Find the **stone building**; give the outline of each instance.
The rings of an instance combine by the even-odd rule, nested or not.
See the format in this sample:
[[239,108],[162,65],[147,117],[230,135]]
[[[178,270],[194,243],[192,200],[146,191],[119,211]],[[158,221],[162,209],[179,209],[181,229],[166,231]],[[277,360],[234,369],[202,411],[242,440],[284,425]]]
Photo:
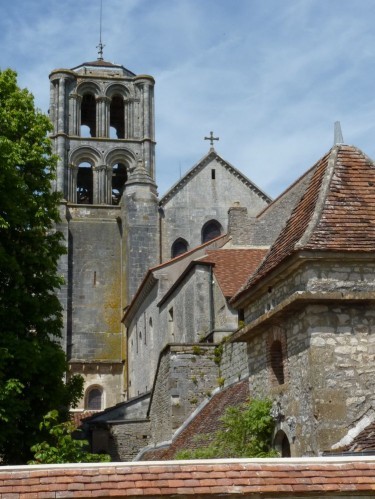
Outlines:
[[[59,294],[64,310],[64,328],[61,342],[68,356],[71,374],[80,373],[85,379],[85,395],[79,409],[97,410],[112,406],[129,398],[127,374],[129,370],[126,356],[127,344],[125,330],[121,324],[123,312],[132,300],[148,269],[227,232],[227,211],[233,203],[241,203],[253,217],[271,200],[239,171],[220,157],[212,147],[207,155],[200,161],[159,200],[156,189],[155,170],[154,79],[147,75],[137,75],[120,65],[109,63],[100,58],[96,61],[83,63],[71,69],[55,69],[50,75],[50,117],[54,127],[52,138],[58,159],[56,189],[63,194],[60,229],[65,237],[67,253],[60,263],[60,271],[66,280]],[[147,328],[153,327],[148,316]]]
[[253,396],[267,396],[273,399],[278,432],[275,440],[290,444],[292,455],[317,455],[325,451],[340,451],[367,425],[375,418],[374,382],[375,324],[374,290],[375,286],[374,252],[375,238],[375,197],[372,188],[375,184],[374,162],[353,146],[335,145],[300,181],[305,185],[302,194],[286,224],[258,269],[232,300],[232,306],[243,309],[245,325],[231,339],[247,345],[250,389]]
[[55,188],[63,193],[60,229],[64,233],[67,250],[59,265],[66,282],[59,295],[64,308],[63,348],[67,351],[71,374],[82,373],[85,381],[85,395],[79,409],[98,411],[84,423],[91,433],[94,451],[108,450],[115,460],[134,459],[142,448],[173,447],[177,437],[204,409],[208,413],[218,402],[222,389],[228,390],[221,400],[236,400],[230,394],[247,384],[250,396],[272,397],[277,427],[273,444],[285,455],[316,455],[349,449],[353,439],[375,419],[373,385],[375,342],[374,276],[375,200],[371,190],[375,184],[374,163],[355,147],[338,144],[272,203],[265,193],[220,156],[213,148],[159,200],[155,180],[154,79],[148,75],[136,75],[122,66],[99,60],[52,72],[50,116],[55,129],[52,137],[59,160]]

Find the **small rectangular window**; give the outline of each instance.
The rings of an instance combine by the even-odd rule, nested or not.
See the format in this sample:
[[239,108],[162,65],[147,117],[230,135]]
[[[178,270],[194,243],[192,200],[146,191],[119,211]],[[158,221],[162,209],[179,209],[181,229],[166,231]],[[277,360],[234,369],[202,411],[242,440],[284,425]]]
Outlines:
[[211,178],[213,179],[217,178],[214,176],[216,176],[216,172],[215,169],[211,169]]

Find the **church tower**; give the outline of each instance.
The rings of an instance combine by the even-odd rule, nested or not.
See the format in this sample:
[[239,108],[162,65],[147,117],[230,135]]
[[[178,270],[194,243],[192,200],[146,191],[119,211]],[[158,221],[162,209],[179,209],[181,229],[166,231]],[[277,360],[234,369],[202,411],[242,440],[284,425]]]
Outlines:
[[60,270],[66,281],[59,294],[64,310],[63,346],[67,353],[71,372],[83,374],[85,381],[85,396],[80,408],[102,409],[113,405],[125,399],[126,344],[121,324],[123,312],[148,268],[158,262],[158,204],[155,181],[154,90],[154,78],[146,75],[136,75],[122,66],[106,62],[100,57],[97,61],[84,63],[72,69],[56,69],[50,75],[50,118],[54,127],[52,137],[58,161],[56,187],[62,194],[60,230],[64,233],[67,253],[60,263]]

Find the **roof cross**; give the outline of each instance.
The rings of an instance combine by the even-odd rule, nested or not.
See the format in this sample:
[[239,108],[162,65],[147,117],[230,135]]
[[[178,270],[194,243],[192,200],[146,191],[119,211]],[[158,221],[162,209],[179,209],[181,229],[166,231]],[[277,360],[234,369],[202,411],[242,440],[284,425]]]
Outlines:
[[214,140],[219,140],[219,137],[214,137],[213,135],[213,131],[210,132],[210,137],[204,137],[204,140],[210,140],[210,144],[211,148],[213,148]]

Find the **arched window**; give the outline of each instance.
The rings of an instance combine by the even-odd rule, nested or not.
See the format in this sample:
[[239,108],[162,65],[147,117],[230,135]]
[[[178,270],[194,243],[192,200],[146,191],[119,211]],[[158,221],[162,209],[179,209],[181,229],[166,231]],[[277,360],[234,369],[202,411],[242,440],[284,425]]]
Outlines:
[[202,244],[211,240],[221,235],[222,231],[222,227],[221,227],[220,223],[215,220],[210,220],[203,226],[202,231]]
[[118,163],[113,166],[112,175],[112,204],[118,205],[121,199],[123,192],[125,183],[127,180],[127,173],[125,165],[122,163]]
[[270,355],[271,367],[274,378],[279,385],[284,384],[284,363],[282,347],[281,341],[277,340],[272,342],[270,349]]
[[279,430],[276,434],[274,440],[274,446],[281,456],[282,457],[291,457],[291,452],[289,440],[287,436],[283,430]]
[[89,130],[91,138],[96,136],[96,101],[94,95],[90,93],[83,94],[81,105],[81,135],[83,132],[83,136],[87,136],[87,133],[83,127],[83,126],[87,126]]
[[178,256],[188,251],[188,244],[186,240],[182,238],[178,238],[172,245],[171,252],[171,258],[177,257]]
[[83,162],[79,164],[77,176],[77,204],[93,204],[93,173],[92,168],[90,163],[86,162]]
[[120,95],[114,95],[111,100],[110,109],[110,127],[116,132],[116,137],[113,137],[113,133],[110,134],[111,138],[115,138],[122,139],[124,138],[124,98]]
[[98,387],[92,387],[94,388],[89,388],[87,393],[86,400],[86,409],[91,410],[101,410],[102,408],[102,394],[103,396],[102,390]]

